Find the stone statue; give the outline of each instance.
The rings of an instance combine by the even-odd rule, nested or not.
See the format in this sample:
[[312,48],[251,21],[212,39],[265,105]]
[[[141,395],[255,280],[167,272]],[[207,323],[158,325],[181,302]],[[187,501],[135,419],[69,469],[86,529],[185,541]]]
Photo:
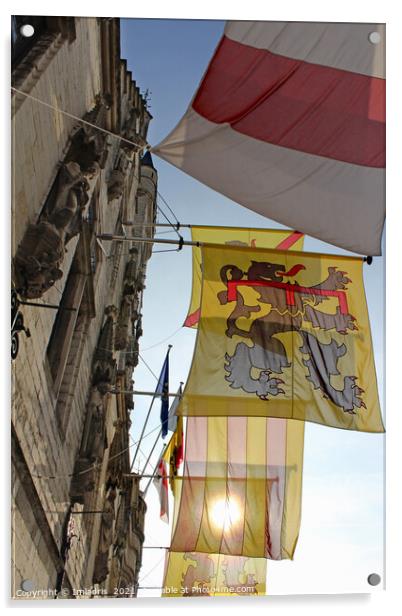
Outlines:
[[50,223],[54,224],[59,233],[62,240],[65,244],[79,232],[82,218],[82,212],[89,199],[87,192],[90,188],[87,180],[81,170],[80,165],[76,162],[70,161],[62,166],[58,178],[58,188],[55,203],[48,217]]
[[141,136],[137,130],[138,119],[140,119],[140,112],[138,108],[134,107],[131,110],[127,119],[123,126],[122,133],[124,138],[130,141],[136,145],[132,145],[126,142],[122,142],[122,147],[129,155],[136,151],[138,151],[147,145],[146,140]]
[[108,559],[109,549],[113,542],[115,511],[115,501],[117,493],[116,489],[113,485],[109,490],[106,497],[103,509],[99,540],[98,551],[95,562],[93,581],[95,583],[102,583],[106,578],[109,572]]
[[108,552],[112,543],[113,533],[113,524],[115,517],[115,501],[117,494],[116,488],[113,485],[109,490],[106,497],[103,510],[101,528],[98,549],[100,553]]
[[105,307],[105,313],[106,319],[99,335],[98,341],[94,356],[92,383],[102,390],[107,388],[111,385],[115,383],[116,373],[116,361],[114,358],[115,323],[117,314],[117,308],[113,305]]
[[82,454],[91,462],[96,462],[103,459],[104,451],[107,445],[106,442],[105,401],[104,403],[105,394],[97,387],[92,387],[88,404],[87,418],[82,449]]
[[[89,180],[93,178],[105,167],[109,147],[107,134],[85,124],[77,129],[71,140],[71,144],[64,163],[61,167],[38,222],[29,226],[18,248],[14,262],[16,288],[22,297],[30,299],[41,297],[63,275],[60,267],[63,260],[67,243],[81,230],[82,214],[88,200]],[[92,124],[102,124],[102,116],[111,104],[111,95],[106,93],[96,97],[95,106],[83,118]],[[112,197],[117,194],[121,195],[124,188],[124,176],[122,186],[119,177],[114,177],[111,192]]]
[[62,166],[57,177],[55,194],[52,199],[53,203],[51,209],[45,210],[38,223],[29,225],[23,239],[18,248],[14,261],[14,266],[16,281],[16,287],[21,296],[27,298],[37,298],[42,296],[63,274],[60,266],[64,258],[66,244],[81,230],[82,212],[88,200],[88,193],[89,185],[78,164],[74,162],[70,162]]
[[124,191],[125,180],[125,176],[124,172],[119,169],[114,169],[111,174],[108,183],[108,200],[109,202],[121,197]]
[[129,327],[130,321],[132,314],[132,310],[134,298],[134,295],[124,295],[122,299],[120,308],[119,315],[116,327],[115,338],[115,350],[122,350],[126,349],[128,342]]
[[79,164],[82,172],[89,180],[97,175],[100,169],[105,167],[108,151],[108,145],[107,134],[92,128],[89,126],[85,125],[77,131],[72,140],[71,146],[67,156],[67,161],[73,161]]

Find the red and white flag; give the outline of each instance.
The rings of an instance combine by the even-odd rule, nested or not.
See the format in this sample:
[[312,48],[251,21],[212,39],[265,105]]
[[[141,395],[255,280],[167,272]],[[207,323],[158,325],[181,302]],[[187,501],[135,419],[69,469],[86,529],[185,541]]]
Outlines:
[[160,518],[167,523],[169,523],[169,510],[168,487],[168,475],[166,462],[161,458],[158,465],[157,469],[156,474],[153,480],[155,486],[158,492],[160,501]]
[[380,244],[385,212],[385,25],[358,23],[317,23],[251,22],[228,22],[220,42],[189,108],[177,126],[153,151],[158,155],[212,188],[254,211],[283,224],[330,243],[361,254],[376,255],[381,253]]

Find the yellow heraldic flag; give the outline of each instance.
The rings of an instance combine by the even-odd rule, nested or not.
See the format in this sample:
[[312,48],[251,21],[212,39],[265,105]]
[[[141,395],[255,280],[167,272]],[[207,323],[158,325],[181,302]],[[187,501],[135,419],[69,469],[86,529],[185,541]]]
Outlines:
[[370,329],[362,275],[362,258],[333,256],[299,252],[204,246],[202,250],[204,271],[201,316],[193,361],[186,387],[177,411],[178,416],[267,416],[310,421],[333,427],[372,432],[384,432],[379,403]]
[[235,596],[266,595],[266,577],[267,561],[263,558],[252,558],[191,552],[180,553],[166,552],[164,582],[162,592],[163,597]]
[[[251,247],[274,248],[285,250],[289,249],[294,250],[303,250],[304,235],[298,231],[278,229],[267,229],[267,230],[252,228],[221,227],[205,226],[191,226],[192,240],[196,242],[205,242],[213,244],[241,245]],[[202,277],[202,271],[201,264],[202,260],[201,249],[194,245],[192,252],[192,291],[189,310],[183,326],[196,328],[198,324],[200,315]]]
[[183,475],[178,483],[170,552],[197,552],[279,560],[293,558],[300,528],[304,430],[304,422],[271,418],[237,417],[191,417],[187,419],[185,456]]

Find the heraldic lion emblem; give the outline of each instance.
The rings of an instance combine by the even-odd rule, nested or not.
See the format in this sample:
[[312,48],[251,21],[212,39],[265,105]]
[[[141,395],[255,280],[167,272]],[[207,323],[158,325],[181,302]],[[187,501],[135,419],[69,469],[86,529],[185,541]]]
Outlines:
[[[246,273],[234,265],[224,265],[220,271],[220,276],[227,289],[216,294],[221,305],[236,301],[235,307],[227,319],[226,337],[238,336],[247,339],[252,345],[241,342],[237,344],[233,355],[225,354],[226,379],[232,388],[240,388],[249,394],[254,393],[262,400],[267,401],[273,396],[283,396],[283,369],[291,366],[285,347],[277,335],[288,332],[297,332],[300,337],[299,349],[303,356],[303,363],[307,369],[306,378],[315,390],[319,389],[323,395],[346,413],[356,414],[356,409],[367,407],[360,396],[365,391],[356,384],[357,377],[353,375],[344,375],[342,389],[335,388],[331,383],[331,377],[340,374],[337,361],[347,353],[347,346],[332,338],[329,343],[323,343],[307,328],[303,329],[303,323],[311,323],[313,327],[327,332],[333,330],[344,335],[357,328],[354,317],[348,311],[346,285],[351,282],[344,271],[340,271],[335,267],[328,267],[328,277],[319,284],[309,287],[300,286],[297,282],[284,282],[284,278],[291,279],[306,266],[297,263],[288,272],[283,264],[252,261]],[[253,320],[249,330],[240,328],[236,321],[242,317],[248,319],[252,313],[261,311],[261,305],[250,306],[246,305],[239,287],[250,286],[259,292],[258,304],[270,304],[270,312]],[[338,301],[335,314],[330,314],[316,308],[331,297],[336,297]]]
[[[232,556],[224,558],[222,565],[222,571],[224,575],[223,587],[210,587],[216,577],[218,572],[216,569],[218,566],[207,553],[185,553],[184,555],[184,559],[194,561],[196,565],[190,564],[187,568],[186,572],[182,577],[182,586],[184,590],[183,596],[209,596],[215,592],[221,593],[242,594],[257,594],[257,581],[254,574],[249,574],[244,571],[245,564],[249,559],[242,556]],[[240,578],[244,579],[243,583]]]

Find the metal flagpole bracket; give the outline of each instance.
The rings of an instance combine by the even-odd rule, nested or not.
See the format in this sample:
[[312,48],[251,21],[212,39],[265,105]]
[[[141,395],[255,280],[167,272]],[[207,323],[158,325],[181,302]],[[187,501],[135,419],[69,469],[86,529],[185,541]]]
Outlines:
[[161,397],[165,396],[172,397],[181,397],[177,393],[169,392],[164,392],[158,393],[150,391],[134,390],[115,389],[111,389],[108,393],[115,394],[126,394],[139,395],[157,397]]
[[11,354],[12,360],[15,360],[18,354],[19,346],[19,339],[18,334],[23,330],[27,338],[31,336],[30,330],[24,326],[24,321],[23,316],[19,309],[21,302],[18,298],[17,293],[13,288],[11,291]]
[[[183,246],[190,246],[214,248],[222,249],[223,245],[211,242],[191,241],[184,240],[183,236],[179,236],[179,239],[169,239],[142,237],[135,236],[129,237],[123,235],[119,235],[107,233],[100,233],[96,237],[102,240],[115,241],[141,242],[155,244],[165,244],[178,246],[180,251]],[[253,251],[262,254],[266,253],[273,254],[288,254],[288,251],[284,249],[255,247]],[[322,253],[303,251],[292,251],[292,255],[314,256],[329,257],[339,256],[328,253]],[[373,257],[354,256],[344,255],[342,259],[355,260],[353,261],[361,260],[370,264],[372,261]],[[250,250],[250,246],[231,246],[230,249],[243,250]]]

